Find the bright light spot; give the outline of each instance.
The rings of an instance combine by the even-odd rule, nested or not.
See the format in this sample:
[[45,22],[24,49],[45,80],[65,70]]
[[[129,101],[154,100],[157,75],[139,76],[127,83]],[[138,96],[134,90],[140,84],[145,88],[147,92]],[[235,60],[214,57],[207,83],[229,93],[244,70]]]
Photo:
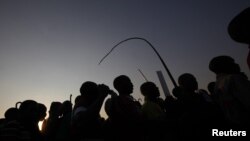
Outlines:
[[40,132],[42,129],[42,127],[43,121],[39,121],[38,125],[39,127]]

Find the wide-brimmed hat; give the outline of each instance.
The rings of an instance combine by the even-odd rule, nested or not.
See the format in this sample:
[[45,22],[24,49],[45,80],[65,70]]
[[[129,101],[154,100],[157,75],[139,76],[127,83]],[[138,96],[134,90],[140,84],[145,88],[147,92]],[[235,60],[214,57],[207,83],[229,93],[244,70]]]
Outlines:
[[250,7],[248,7],[241,12],[232,19],[228,26],[228,32],[231,38],[237,42],[250,44]]

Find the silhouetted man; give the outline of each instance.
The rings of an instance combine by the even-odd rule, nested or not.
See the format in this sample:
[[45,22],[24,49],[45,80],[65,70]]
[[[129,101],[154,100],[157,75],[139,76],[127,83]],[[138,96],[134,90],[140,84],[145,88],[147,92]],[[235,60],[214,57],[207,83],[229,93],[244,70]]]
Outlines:
[[[228,27],[228,31],[230,36],[234,41],[247,44],[249,45],[249,49],[250,47],[250,7],[247,8],[241,12],[235,17],[232,20],[229,24]],[[249,69],[250,69],[250,49],[249,51],[247,61]]]

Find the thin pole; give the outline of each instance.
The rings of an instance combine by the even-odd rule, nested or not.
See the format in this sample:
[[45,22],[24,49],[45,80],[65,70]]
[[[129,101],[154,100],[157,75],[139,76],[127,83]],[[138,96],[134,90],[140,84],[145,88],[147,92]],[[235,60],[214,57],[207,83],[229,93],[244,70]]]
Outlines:
[[158,52],[151,43],[147,40],[143,38],[139,37],[131,37],[133,38],[128,38],[124,40],[121,41],[117,44],[103,57],[99,63],[99,66],[105,58],[113,51],[116,47],[124,42],[131,40],[142,40],[149,44],[149,45],[154,51],[160,60],[162,64],[170,78],[175,88],[176,86],[177,88],[177,85],[172,75],[166,65],[162,58]]
[[146,77],[139,68],[138,70],[145,80],[145,81],[149,82],[148,81]]
[[70,94],[70,102],[72,102],[72,94]]

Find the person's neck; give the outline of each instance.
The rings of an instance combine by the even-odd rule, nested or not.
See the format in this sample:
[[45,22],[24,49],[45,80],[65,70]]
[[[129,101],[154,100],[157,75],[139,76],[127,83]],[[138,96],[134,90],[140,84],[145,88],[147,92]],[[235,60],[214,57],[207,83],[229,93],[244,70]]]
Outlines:
[[120,92],[119,95],[124,96],[130,96],[130,93]]

